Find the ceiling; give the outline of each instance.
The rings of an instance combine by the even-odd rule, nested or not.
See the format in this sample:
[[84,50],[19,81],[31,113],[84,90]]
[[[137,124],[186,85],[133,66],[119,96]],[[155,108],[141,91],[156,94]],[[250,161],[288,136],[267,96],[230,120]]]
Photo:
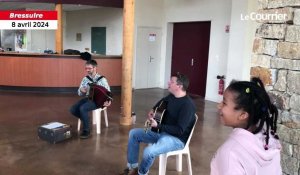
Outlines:
[[[29,2],[27,1],[26,3],[22,2],[4,2],[0,0],[0,10],[44,10],[54,10],[55,8],[55,3],[43,3]],[[63,4],[63,11],[70,11],[81,10],[97,8],[106,7],[113,7],[117,5],[118,4],[106,3],[104,2],[106,1],[96,1],[96,3],[91,1],[90,5],[75,4],[71,4],[69,3]],[[118,6],[120,5],[119,3]]]
[[[55,10],[55,4],[45,3],[24,3],[6,2],[0,2],[0,10]],[[87,9],[98,8],[97,6],[81,5],[64,4],[63,7],[63,11],[68,11],[83,10]]]

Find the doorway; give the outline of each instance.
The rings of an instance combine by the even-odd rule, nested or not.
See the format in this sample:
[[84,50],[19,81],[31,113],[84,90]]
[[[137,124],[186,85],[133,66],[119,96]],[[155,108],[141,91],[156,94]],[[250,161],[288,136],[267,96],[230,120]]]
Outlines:
[[189,93],[203,97],[205,97],[208,60],[211,21],[205,22],[194,22],[178,23],[174,23],[173,34],[172,57],[171,70],[171,74],[175,74],[177,72],[183,73],[189,77],[190,83],[188,90]]
[[106,55],[106,27],[92,27],[91,30],[91,48],[92,48],[91,52],[94,53],[105,55]]
[[136,54],[136,64],[135,71],[136,69],[135,76],[136,74],[135,83],[135,89],[150,88],[159,87],[160,76],[161,48],[161,30],[160,28],[150,27],[138,27],[137,30]]

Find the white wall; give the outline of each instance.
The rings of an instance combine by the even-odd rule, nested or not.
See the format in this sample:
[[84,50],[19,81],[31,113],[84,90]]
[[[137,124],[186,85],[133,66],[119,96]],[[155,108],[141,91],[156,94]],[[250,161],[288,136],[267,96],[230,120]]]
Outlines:
[[[122,37],[123,23],[122,25],[123,19],[123,9],[117,8],[98,8],[96,9],[82,10],[78,11],[74,11],[66,12],[66,21],[65,25],[66,30],[65,34],[64,49],[75,49],[84,52],[86,47],[87,48],[91,49],[91,27],[106,27],[106,55],[122,55]],[[76,41],[76,33],[82,33],[82,41]]]
[[43,53],[45,49],[49,48],[47,49],[55,50],[55,30],[26,30],[26,41],[25,48],[21,49],[20,48],[16,48],[15,45],[16,41],[15,40],[15,36],[17,31],[13,30],[3,30],[1,31],[2,35],[1,37],[2,41],[2,46],[5,50],[8,47],[12,48],[13,51],[28,52]]
[[[123,13],[123,9],[119,8],[99,8],[86,10],[69,11],[63,13],[63,49],[75,49],[84,52],[86,47],[87,48],[91,49],[91,27],[106,27],[106,55],[122,55],[122,49]],[[42,52],[47,48],[55,51],[55,30],[27,30],[27,52]],[[82,41],[76,41],[76,33],[82,33]],[[5,42],[1,43],[5,45]]]
[[15,50],[15,31],[13,30],[1,30],[1,45],[0,47],[3,49],[12,48],[12,50]]
[[163,43],[162,53],[165,58],[165,70],[164,74],[162,87],[166,88],[166,82],[169,78],[171,70],[172,31],[173,26],[172,24],[176,22],[205,21],[211,21],[211,28],[210,45],[208,67],[207,78],[206,95],[205,99],[213,101],[219,101],[220,99],[218,92],[218,81],[215,76],[219,75],[226,74],[227,64],[229,34],[225,32],[225,26],[230,24],[231,6],[231,0],[191,0],[187,1],[177,0],[164,0],[165,15],[165,19],[163,27],[163,33],[166,33]]
[[[242,21],[240,18],[241,13],[245,15],[256,10],[257,2],[250,0],[169,0],[137,0],[135,6],[135,40],[136,38],[136,29],[141,26],[146,27],[156,27],[162,29],[161,67],[159,71],[161,76],[160,83],[160,88],[166,88],[170,76],[171,66],[173,27],[173,23],[180,22],[205,21],[211,21],[211,29],[210,44],[208,68],[206,94],[206,99],[217,102],[221,100],[222,96],[218,95],[218,84],[217,75],[226,75],[226,85],[233,79],[249,79],[250,61],[253,40],[256,24],[254,21]],[[72,48],[82,51],[86,48],[91,48],[91,27],[107,27],[107,55],[122,55],[123,9],[115,8],[98,8],[87,10],[64,12],[64,49]],[[48,40],[54,43],[54,39],[53,34],[34,33],[33,35],[47,35]],[[76,33],[82,33],[82,41],[75,41]],[[230,25],[230,33],[225,32],[225,25]],[[43,44],[39,44],[36,46],[31,46],[32,50],[36,50],[38,46]],[[133,83],[137,74],[139,73],[133,72]],[[43,46],[51,49],[52,44]],[[32,36],[33,40],[40,37]]]
[[[134,51],[133,70],[133,88],[135,88],[137,82],[136,81],[136,76],[140,76],[139,75],[136,71],[136,66],[144,66],[142,65],[136,65],[136,53],[137,33],[137,28],[140,27],[145,27],[162,28],[162,26],[164,18],[163,5],[163,1],[161,0],[139,0],[135,1],[135,39],[134,37],[135,43]],[[163,68],[164,62],[165,59],[160,59],[161,61],[161,67],[155,71],[164,72]],[[161,78],[160,83],[160,85],[164,83]],[[164,34],[162,34],[163,38]]]
[[27,42],[28,44],[27,51],[32,52],[42,53],[47,49],[53,50],[55,53],[55,30],[27,30],[28,41]]
[[248,20],[250,21],[241,20],[241,15],[244,16],[256,11],[257,1],[245,0],[232,0],[232,10],[231,14],[232,18],[231,23],[231,35],[229,43],[227,70],[226,85],[228,86],[231,80],[235,79],[236,80],[249,80],[250,76],[250,68],[251,56],[254,38],[257,23],[254,21]]
[[139,0],[135,1],[135,24],[136,28],[138,26],[157,27],[161,27],[163,22],[164,17],[163,8],[163,1],[161,0]]
[[[160,69],[161,79],[160,88],[166,88],[170,76],[171,68],[172,45],[173,31],[173,23],[180,22],[203,21],[211,21],[211,28],[210,45],[208,66],[206,92],[206,97],[204,99],[218,102],[222,99],[222,95],[218,95],[218,80],[216,78],[217,75],[226,75],[226,85],[234,78],[237,79],[249,79],[250,65],[250,60],[252,49],[252,45],[254,37],[256,25],[255,21],[241,21],[240,17],[242,13],[245,15],[256,10],[257,5],[257,1],[245,0],[190,0],[186,1],[178,0],[163,0],[163,8],[160,7],[160,3],[156,1],[151,1],[141,0],[136,2],[136,26],[159,26],[161,22],[163,36],[161,53],[162,61]],[[230,25],[230,32],[226,34],[225,29],[226,25]],[[156,21],[155,21],[150,17],[154,13]]]

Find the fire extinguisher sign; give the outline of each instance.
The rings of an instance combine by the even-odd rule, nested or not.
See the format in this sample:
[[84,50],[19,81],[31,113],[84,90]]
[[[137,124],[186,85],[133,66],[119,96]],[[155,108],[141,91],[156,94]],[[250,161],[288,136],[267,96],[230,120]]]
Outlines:
[[0,29],[13,29],[11,30],[20,29],[35,29],[39,30],[43,29],[45,30],[49,30],[53,29],[53,30],[57,29],[57,11],[50,11],[30,10],[31,11],[23,10],[14,10],[8,11],[10,10],[6,10],[4,11],[0,11]]

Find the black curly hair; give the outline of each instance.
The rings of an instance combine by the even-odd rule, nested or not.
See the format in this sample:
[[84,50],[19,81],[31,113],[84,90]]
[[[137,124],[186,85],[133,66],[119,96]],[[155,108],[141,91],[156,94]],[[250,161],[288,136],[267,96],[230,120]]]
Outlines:
[[270,97],[266,91],[262,82],[258,77],[253,77],[250,82],[248,81],[232,81],[226,90],[236,93],[235,100],[236,105],[235,109],[237,110],[241,109],[248,113],[249,117],[247,125],[244,129],[248,129],[253,127],[253,125],[255,129],[251,132],[254,134],[258,133],[263,129],[265,124],[266,128],[265,133],[266,137],[265,141],[266,141],[265,149],[268,150],[269,137],[270,139],[269,132],[277,139],[279,139],[277,133],[276,135],[277,125],[278,111],[275,105],[271,103]]

